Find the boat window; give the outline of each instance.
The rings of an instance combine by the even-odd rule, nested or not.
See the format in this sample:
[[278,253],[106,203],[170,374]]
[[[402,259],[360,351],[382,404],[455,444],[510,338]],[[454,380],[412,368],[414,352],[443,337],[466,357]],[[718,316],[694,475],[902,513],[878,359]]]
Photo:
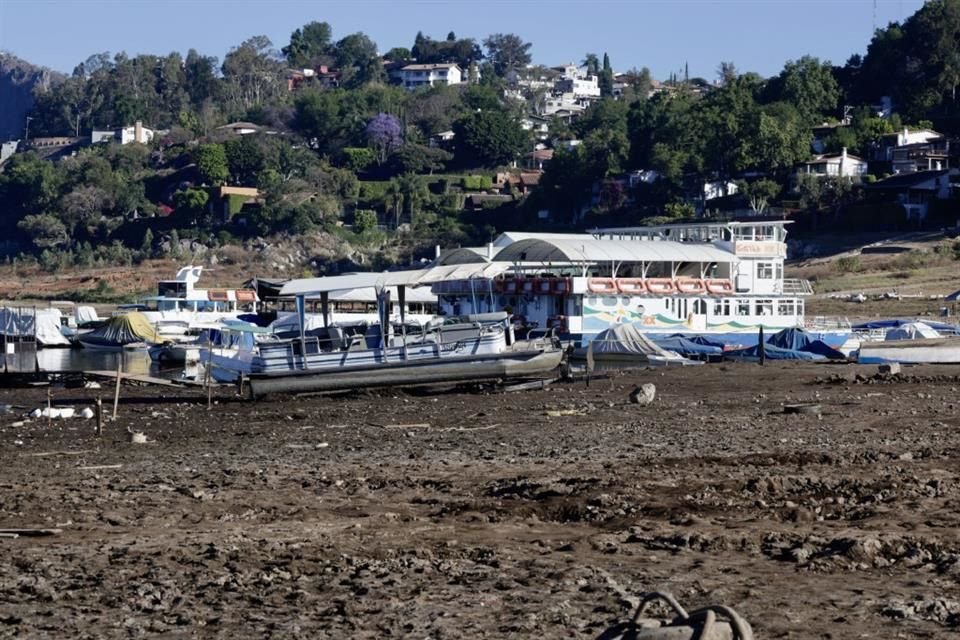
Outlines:
[[620,303],[624,306],[629,306],[631,302],[631,297],[629,296],[621,296],[620,299]]
[[772,316],[773,314],[774,303],[773,300],[767,299],[760,299],[756,301],[756,314],[762,316]]
[[751,316],[751,304],[750,300],[746,299],[739,299],[736,303],[736,316]]
[[781,316],[793,316],[795,313],[795,301],[791,299],[779,299],[777,305],[777,314]]
[[693,313],[699,315],[706,315],[707,311],[707,304],[704,300],[696,299],[693,304]]
[[618,302],[618,298],[614,296],[603,296],[602,299],[602,306],[608,306],[615,307]]
[[783,279],[783,265],[780,261],[775,264],[775,279],[779,281]]
[[757,279],[774,279],[774,264],[769,262],[757,262]]
[[715,316],[730,316],[730,299],[718,299],[714,301],[714,312],[713,312]]

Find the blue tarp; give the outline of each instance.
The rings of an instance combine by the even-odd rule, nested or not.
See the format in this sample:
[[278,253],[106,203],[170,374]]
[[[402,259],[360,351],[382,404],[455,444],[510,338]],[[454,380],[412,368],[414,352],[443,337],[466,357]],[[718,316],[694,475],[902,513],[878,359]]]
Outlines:
[[808,333],[802,329],[796,328],[787,328],[773,335],[766,341],[767,345],[783,349],[799,351],[817,354],[832,359],[845,359],[844,355],[839,351],[821,341],[814,338]]
[[[769,360],[802,360],[807,361],[826,360],[825,356],[809,352],[782,348],[767,344],[764,346],[765,358]],[[724,352],[724,359],[747,361],[752,362],[759,361],[759,345],[740,349],[732,350]]]
[[707,357],[718,357],[722,355],[723,349],[721,345],[714,344],[706,340],[701,341],[697,339],[699,337],[690,337],[679,335],[658,336],[654,334],[647,334],[658,346],[664,349],[675,352],[686,357],[702,358]]

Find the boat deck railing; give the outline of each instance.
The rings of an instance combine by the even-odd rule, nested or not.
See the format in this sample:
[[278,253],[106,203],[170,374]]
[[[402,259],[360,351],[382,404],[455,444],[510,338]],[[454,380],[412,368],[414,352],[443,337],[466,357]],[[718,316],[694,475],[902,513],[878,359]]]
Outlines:
[[813,295],[813,290],[812,285],[809,280],[805,279],[791,278],[785,278],[782,283],[782,294],[787,295]]

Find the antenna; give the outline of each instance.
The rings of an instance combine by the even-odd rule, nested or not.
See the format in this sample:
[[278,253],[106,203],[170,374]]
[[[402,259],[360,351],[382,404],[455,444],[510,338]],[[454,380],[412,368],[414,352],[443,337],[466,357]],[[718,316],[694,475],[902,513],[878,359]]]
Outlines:
[[875,34],[877,30],[877,0],[873,0],[873,9],[872,16],[873,28],[872,30]]

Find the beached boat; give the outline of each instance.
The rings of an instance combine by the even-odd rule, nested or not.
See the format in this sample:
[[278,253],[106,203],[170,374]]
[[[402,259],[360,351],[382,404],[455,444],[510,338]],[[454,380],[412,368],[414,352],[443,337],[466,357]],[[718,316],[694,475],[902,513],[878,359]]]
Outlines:
[[576,346],[584,347],[600,333],[616,325],[633,324],[646,336],[699,336],[731,348],[756,345],[761,327],[768,336],[785,328],[804,327],[817,339],[838,348],[848,339],[851,328],[805,320],[805,297],[813,293],[809,281],[783,277],[788,220],[755,219],[739,221],[705,221],[654,226],[595,230],[581,234],[504,233],[485,249],[461,248],[439,253],[435,266],[507,266],[484,277],[450,278],[433,284],[433,291],[439,298],[441,312],[452,315],[509,309],[524,328],[551,329]]
[[901,322],[889,329],[882,340],[862,341],[857,357],[858,362],[865,364],[893,363],[912,364],[960,364],[960,337],[953,333],[943,335],[926,323],[918,322]]
[[467,319],[425,327],[418,333],[398,336],[390,330],[384,340],[379,325],[370,325],[365,333],[349,336],[336,326],[303,338],[279,339],[254,327],[230,327],[225,330],[224,345],[201,351],[201,359],[218,381],[232,381],[242,376],[249,381],[251,395],[255,397],[277,392],[328,391],[381,386],[395,386],[533,376],[551,371],[560,364],[564,351],[551,339],[515,341],[505,314],[499,314],[495,322],[487,318]]
[[602,332],[585,347],[576,348],[573,353],[573,359],[600,364],[612,364],[620,366],[669,366],[699,365],[703,362],[689,359],[675,352],[665,349],[642,333],[635,325],[627,324],[614,326]]

